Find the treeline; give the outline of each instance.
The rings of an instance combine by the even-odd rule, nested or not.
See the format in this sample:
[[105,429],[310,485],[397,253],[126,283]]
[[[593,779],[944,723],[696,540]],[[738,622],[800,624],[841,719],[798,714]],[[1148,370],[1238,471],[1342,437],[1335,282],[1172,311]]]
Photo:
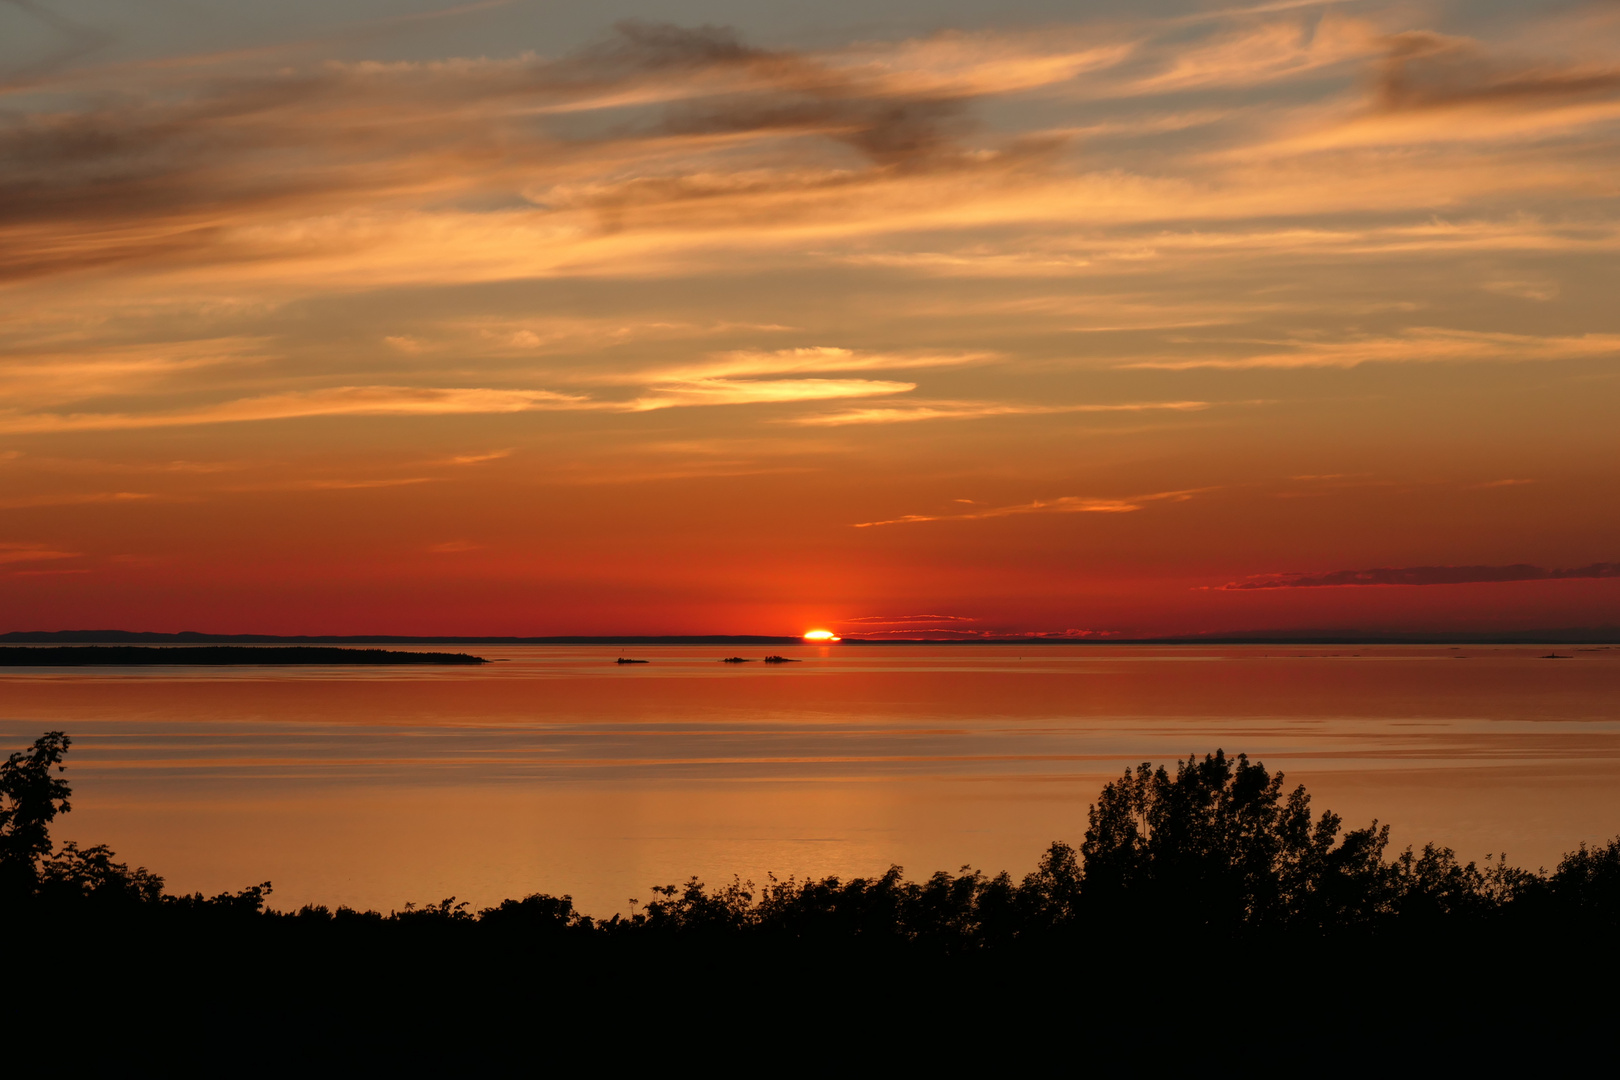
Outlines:
[[213,897],[169,894],[160,875],[121,863],[105,846],[52,845],[48,826],[71,807],[62,762],[72,740],[52,731],[0,764],[0,915],[120,924],[132,919],[175,929],[204,925],[385,936],[410,929],[480,936],[507,933],[559,942],[689,941],[741,945],[751,941],[848,948],[922,948],[937,955],[997,952],[1094,940],[1100,935],[1181,933],[1307,938],[1508,929],[1614,933],[1620,926],[1620,840],[1570,853],[1552,871],[1519,869],[1500,859],[1462,863],[1450,849],[1429,845],[1390,856],[1387,825],[1345,830],[1337,814],[1313,814],[1304,786],[1285,791],[1282,774],[1222,752],[1178,762],[1175,772],[1145,764],[1103,787],[1079,849],[1056,841],[1022,880],[964,868],[912,882],[895,866],[876,878],[771,879],[763,886],[737,880],[714,889],[697,880],[654,887],[654,898],[633,915],[599,919],[575,910],[571,897],[537,894],[476,911],[453,898],[388,913],[310,906],[282,913],[269,907],[270,882]]

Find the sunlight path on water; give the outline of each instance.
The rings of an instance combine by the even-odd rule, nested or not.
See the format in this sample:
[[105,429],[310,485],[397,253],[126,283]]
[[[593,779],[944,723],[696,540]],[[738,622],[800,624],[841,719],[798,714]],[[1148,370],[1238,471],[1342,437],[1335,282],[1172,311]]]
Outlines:
[[75,811],[59,827],[60,837],[111,844],[122,857],[168,876],[172,888],[218,890],[271,878],[278,907],[316,901],[388,908],[454,894],[480,904],[537,890],[573,894],[588,912],[620,910],[654,884],[686,877],[876,873],[895,861],[917,875],[966,863],[1022,874],[1051,839],[1079,840],[1097,788],[1128,765],[1225,747],[1282,769],[1353,824],[1377,817],[1393,825],[1397,844],[1438,839],[1472,859],[1502,849],[1521,864],[1551,863],[1563,850],[1620,832],[1620,650],[1560,650],[1569,660],[1545,660],[1546,647],[1345,647],[1143,648],[1107,646],[953,647],[840,645],[776,649],[799,664],[719,663],[735,649],[637,647],[624,652],[649,664],[617,666],[618,648],[477,648],[498,663],[477,669],[13,669],[0,676],[0,737],[17,748],[48,727],[70,732]]

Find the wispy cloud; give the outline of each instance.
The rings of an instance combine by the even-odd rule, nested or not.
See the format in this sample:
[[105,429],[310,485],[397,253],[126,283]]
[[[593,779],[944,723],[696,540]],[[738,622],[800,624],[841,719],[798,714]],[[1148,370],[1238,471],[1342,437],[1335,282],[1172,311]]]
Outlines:
[[1367,21],[1328,13],[1313,26],[1293,19],[1250,22],[1168,55],[1159,70],[1135,81],[1130,88],[1139,93],[1160,93],[1210,87],[1248,86],[1308,74],[1327,67],[1367,58],[1382,52],[1376,27]]
[[628,373],[618,378],[624,381],[638,379],[650,381],[667,379],[687,381],[732,378],[740,376],[781,375],[799,373],[944,368],[989,362],[998,358],[998,354],[990,352],[928,352],[906,353],[878,352],[826,346],[814,346],[772,350],[739,350],[721,353],[691,364],[659,369],[651,373]]
[[460,465],[473,464],[502,459],[509,457],[516,451],[514,447],[480,453],[472,453],[457,455],[448,459],[447,464]]
[[[1069,87],[1097,102],[1314,78],[1353,59],[1379,66],[1370,90],[1347,112],[1335,87],[1320,107],[1275,109],[1304,133],[1244,121],[1222,131],[1233,161],[1408,139],[1398,125],[1476,105],[1496,109],[1495,138],[1533,137],[1498,118],[1506,104],[1544,124],[1613,114],[1617,69],[1559,60],[1517,61],[1431,34],[1388,34],[1366,19],[1278,10],[1205,16],[1215,27],[1191,36],[1151,21],[1027,32],[950,33],[815,52],[757,48],[728,30],[626,23],[610,38],[571,55],[305,66],[236,56],[181,66],[76,70],[48,85],[50,108],[15,99],[24,121],[0,130],[0,275],[25,279],[73,270],[138,266],[164,274],[205,267],[223,284],[259,274],[311,287],[589,272],[656,273],[677,252],[688,264],[719,237],[733,250],[780,244],[800,253],[808,236],[880,235],[927,225],[968,229],[1000,221],[1089,223],[1392,205],[1431,205],[1408,184],[1356,185],[1341,162],[1284,175],[1212,169],[1209,153],[1168,161],[1164,174],[1076,165],[1066,149],[1076,136],[1062,129],[998,130],[974,110],[981,102]],[[1520,187],[1530,174],[1506,167],[1461,174],[1428,160],[1381,164],[1424,171],[1424,180]],[[1131,113],[1114,119],[1118,131],[1148,134],[1154,121]],[[385,335],[407,353],[421,344],[415,333]],[[1430,142],[1455,120],[1422,128]]]
[[1595,563],[1583,567],[1560,569],[1548,569],[1528,564],[1497,566],[1431,566],[1337,571],[1322,573],[1289,573],[1262,575],[1223,585],[1218,589],[1229,591],[1378,586],[1414,586],[1620,578],[1620,563]]
[[[1070,78],[1121,55],[1120,47],[1079,49],[1027,37],[938,38],[829,56],[754,48],[727,30],[629,22],[611,38],[568,57],[410,63],[359,63],[215,73],[205,82],[195,70],[108,73],[122,92],[116,104],[105,104],[95,72],[81,72],[48,89],[59,95],[83,91],[87,104],[77,111],[43,112],[0,133],[0,233],[32,243],[6,246],[0,276],[18,277],[134,262],[239,259],[248,245],[301,261],[333,255],[313,221],[277,236],[272,222],[328,216],[359,205],[381,213],[494,190],[522,191],[540,217],[579,209],[614,226],[655,207],[856,185],[889,173],[980,170],[994,159],[964,144],[967,100]],[[792,168],[724,174],[713,156],[740,141],[812,142],[844,148],[864,165],[836,168],[802,155]],[[563,221],[551,240],[577,240],[580,222]],[[455,215],[434,215],[448,227]]]
[[913,615],[881,616],[867,616],[844,619],[840,623],[850,625],[892,625],[925,622],[974,622],[979,620],[972,617],[942,614],[917,614]]
[[1397,336],[1367,337],[1346,341],[1312,341],[1302,340],[1266,342],[1274,351],[1241,356],[1138,360],[1119,365],[1125,368],[1172,370],[1336,367],[1348,368],[1370,363],[1529,362],[1620,356],[1620,334],[1595,333],[1576,336],[1552,337],[1427,327],[1413,329]]
[[1377,105],[1386,111],[1444,110],[1471,107],[1542,107],[1568,99],[1620,93],[1620,66],[1534,61],[1493,56],[1477,42],[1426,31],[1408,31],[1387,37],[1387,51],[1377,87]]
[[0,564],[67,559],[80,557],[81,553],[56,549],[45,545],[10,543],[0,543]]
[[[187,384],[187,380],[218,370],[251,368],[266,361],[265,344],[261,339],[238,337],[175,341],[147,344],[108,344],[96,341],[80,326],[68,335],[53,335],[43,342],[24,342],[0,351],[0,391],[8,401],[46,403],[77,400],[95,396],[153,392]],[[1,327],[10,331],[16,323],[8,319]]]
[[0,509],[22,509],[63,506],[132,503],[155,498],[152,493],[121,492],[49,493],[0,499]]
[[[639,412],[682,407],[798,402],[885,395],[912,391],[917,384],[867,379],[774,379],[764,380],[698,379],[654,386],[630,401],[593,399],[583,395],[541,390],[383,386],[353,386],[261,396],[183,410],[136,413],[0,413],[0,432],[23,434],[103,430],[123,430],[320,417],[413,416],[514,413],[541,410],[573,410]],[[510,451],[452,459],[456,465],[505,457]]]
[[853,524],[857,528],[945,521],[973,521],[1031,514],[1126,513],[1141,510],[1147,504],[1164,501],[1183,502],[1214,489],[1210,487],[1160,492],[1115,499],[1069,496],[999,507],[973,513],[934,515],[913,514],[891,519]]
[[936,402],[896,407],[868,407],[790,418],[791,423],[815,426],[840,426],[862,424],[906,423],[933,420],[954,420],[1009,416],[1023,416],[1092,413],[1134,413],[1158,411],[1189,412],[1207,410],[1213,403],[1199,401],[1044,406],[1028,404],[981,402]]
[[917,388],[915,383],[859,379],[777,379],[761,380],[701,379],[656,386],[624,407],[630,411],[644,411],[679,407],[791,402],[878,396],[907,392]]
[[477,388],[432,388],[389,386],[350,386],[249,398],[186,410],[137,414],[0,414],[0,432],[37,433],[102,430],[120,430],[326,416],[395,416],[522,412],[535,409],[580,407],[588,401],[581,396],[538,390],[512,390]]
[[220,490],[237,493],[256,492],[313,491],[338,491],[380,489],[417,485],[436,482],[434,477],[393,477],[364,479],[312,478],[270,482],[261,484],[231,486]]

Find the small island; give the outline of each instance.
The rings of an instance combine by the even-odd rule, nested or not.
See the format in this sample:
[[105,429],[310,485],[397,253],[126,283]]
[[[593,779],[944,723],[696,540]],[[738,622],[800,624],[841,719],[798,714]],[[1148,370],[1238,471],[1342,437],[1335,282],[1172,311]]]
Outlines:
[[0,647],[0,666],[11,667],[155,666],[292,665],[479,665],[489,663],[488,659],[463,653],[421,652],[375,649],[300,646],[208,646],[182,647],[117,646],[72,646],[64,647]]

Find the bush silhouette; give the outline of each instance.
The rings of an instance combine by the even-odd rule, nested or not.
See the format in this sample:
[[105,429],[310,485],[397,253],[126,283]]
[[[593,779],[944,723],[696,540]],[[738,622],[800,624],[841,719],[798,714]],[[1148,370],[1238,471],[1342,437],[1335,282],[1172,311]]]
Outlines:
[[656,886],[642,913],[597,920],[576,910],[572,898],[537,893],[476,911],[453,897],[384,914],[312,905],[285,914],[269,908],[270,882],[214,896],[169,894],[159,875],[121,863],[107,846],[52,845],[48,826],[71,806],[62,762],[72,742],[63,732],[48,732],[0,765],[0,907],[85,919],[157,919],[169,927],[279,927],[278,933],[493,935],[543,942],[652,942],[922,951],[943,956],[1136,940],[1147,932],[1190,932],[1202,938],[1260,934],[1307,940],[1336,936],[1508,928],[1612,933],[1620,931],[1620,839],[1569,853],[1552,873],[1512,868],[1500,857],[1475,864],[1432,844],[1386,859],[1389,829],[1376,823],[1346,831],[1335,813],[1314,814],[1303,785],[1285,791],[1283,774],[1222,751],[1178,761],[1174,772],[1147,762],[1105,785],[1090,810],[1082,845],[1054,842],[1022,881],[965,867],[912,882],[897,865],[874,877],[768,880],[763,888],[737,878],[713,890],[699,880]]

